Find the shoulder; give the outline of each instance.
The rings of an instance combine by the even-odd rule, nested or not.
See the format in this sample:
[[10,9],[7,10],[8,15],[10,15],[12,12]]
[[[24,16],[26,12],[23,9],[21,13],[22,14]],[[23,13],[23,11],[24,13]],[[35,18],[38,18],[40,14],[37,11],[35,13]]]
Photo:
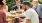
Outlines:
[[5,12],[1,10],[0,9],[0,14],[5,14]]
[[27,12],[24,13],[30,14],[36,12],[34,9],[31,8],[25,11]]
[[17,6],[15,5],[11,8],[15,8]]
[[38,4],[38,9],[42,9],[42,4]]
[[35,10],[31,8],[26,11],[31,12],[35,11]]
[[30,14],[34,16],[34,15],[37,16],[38,16],[37,12],[35,10],[31,8],[29,12]]
[[5,12],[2,10],[0,10],[0,12]]
[[42,4],[38,4],[38,6],[42,6]]
[[37,14],[35,10],[31,8],[32,9],[27,10],[26,13],[33,14]]

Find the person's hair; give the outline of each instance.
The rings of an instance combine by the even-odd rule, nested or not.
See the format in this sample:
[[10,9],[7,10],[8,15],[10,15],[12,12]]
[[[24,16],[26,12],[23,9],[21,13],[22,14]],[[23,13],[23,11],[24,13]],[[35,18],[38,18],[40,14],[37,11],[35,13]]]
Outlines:
[[17,1],[19,0],[14,0]]
[[25,5],[31,6],[30,2],[25,1],[23,2],[21,3]]
[[4,3],[2,1],[4,0],[0,0],[0,5],[2,5],[3,7]]
[[21,1],[19,0],[14,0],[17,1]]
[[15,0],[15,2],[17,1],[21,1],[19,0]]
[[15,4],[16,6],[16,1],[20,1],[19,0],[15,0]]

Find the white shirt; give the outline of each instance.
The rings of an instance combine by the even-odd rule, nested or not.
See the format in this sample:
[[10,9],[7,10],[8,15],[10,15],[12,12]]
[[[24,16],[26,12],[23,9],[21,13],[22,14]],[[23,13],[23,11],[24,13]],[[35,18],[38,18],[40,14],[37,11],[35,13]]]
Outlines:
[[39,23],[39,19],[38,15],[34,9],[30,8],[31,9],[26,10],[25,14],[26,12],[26,19],[30,19],[31,21],[31,23]]
[[8,6],[6,4],[6,8],[3,10],[6,12],[8,12]]

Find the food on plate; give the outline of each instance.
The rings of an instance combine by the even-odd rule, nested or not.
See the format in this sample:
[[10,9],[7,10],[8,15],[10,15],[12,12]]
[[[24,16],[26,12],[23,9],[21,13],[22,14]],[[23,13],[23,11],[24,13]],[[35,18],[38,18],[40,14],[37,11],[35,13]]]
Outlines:
[[16,11],[18,12],[16,13],[20,13],[19,14],[24,12],[25,11],[21,9]]
[[12,16],[7,16],[7,19],[12,19]]
[[16,14],[16,11],[10,11],[11,14]]

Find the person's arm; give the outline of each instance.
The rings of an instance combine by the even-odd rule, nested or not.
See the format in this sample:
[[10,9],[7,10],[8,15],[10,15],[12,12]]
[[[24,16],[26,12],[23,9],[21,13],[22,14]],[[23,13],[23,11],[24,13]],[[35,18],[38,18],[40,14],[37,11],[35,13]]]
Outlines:
[[6,20],[6,15],[3,11],[3,19],[4,23],[8,23]]
[[26,19],[26,23],[31,23],[31,20],[30,19]]
[[27,11],[26,14],[26,23],[31,23],[31,17],[30,18],[31,15],[29,14],[31,13]]
[[6,4],[6,10],[4,11],[8,12],[8,6]]
[[42,5],[39,5],[37,9],[38,15],[41,16],[42,15],[41,11],[42,13]]

